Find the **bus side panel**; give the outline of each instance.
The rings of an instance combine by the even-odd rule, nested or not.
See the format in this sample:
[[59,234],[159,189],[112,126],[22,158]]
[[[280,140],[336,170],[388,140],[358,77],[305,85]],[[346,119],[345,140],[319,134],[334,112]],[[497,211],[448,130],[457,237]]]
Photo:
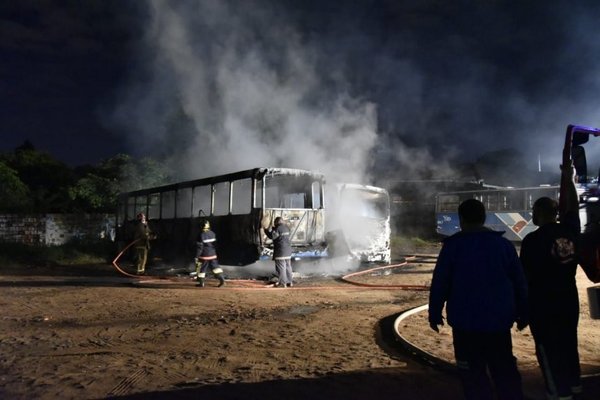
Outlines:
[[522,241],[525,236],[537,228],[532,221],[532,212],[494,212],[492,213],[487,213],[486,224],[489,228],[498,231],[505,231],[504,237],[511,241]]
[[178,219],[155,220],[153,224],[150,220],[149,225],[152,231],[156,233],[157,237],[156,241],[156,254],[168,262],[187,263],[192,261],[194,254],[194,249],[189,240],[192,227],[192,220],[189,218],[182,218]]
[[[258,232],[260,225],[260,210],[256,209],[251,214],[215,216],[210,217],[211,228],[215,233],[217,237],[217,252],[219,261],[223,264],[228,265],[236,265],[241,266],[253,263],[259,259],[260,253],[260,233]],[[196,226],[198,226],[196,235],[199,235],[199,220]]]
[[[258,260],[260,253],[260,238],[258,230],[259,222],[258,212],[245,215],[230,215],[209,217],[211,228],[217,236],[217,242],[216,246],[219,262],[226,265],[245,265],[250,264]],[[156,234],[156,239],[151,241],[150,255],[152,260],[183,265],[189,265],[193,260],[196,253],[196,242],[200,232],[201,218],[183,218],[179,219],[149,220],[149,226],[152,232]],[[121,228],[122,235],[125,245],[132,241],[136,221],[128,221]]]
[[460,231],[460,226],[458,214],[457,212],[438,212],[436,215],[436,230],[438,234],[445,236],[450,236],[459,231]]
[[[498,212],[494,213],[487,213],[485,226],[496,231],[504,231],[504,237],[511,241],[520,241],[529,233],[533,231],[537,228],[532,221],[532,217],[530,212]],[[445,212],[437,213],[437,233],[444,236],[450,236],[460,231],[460,225],[458,213]]]

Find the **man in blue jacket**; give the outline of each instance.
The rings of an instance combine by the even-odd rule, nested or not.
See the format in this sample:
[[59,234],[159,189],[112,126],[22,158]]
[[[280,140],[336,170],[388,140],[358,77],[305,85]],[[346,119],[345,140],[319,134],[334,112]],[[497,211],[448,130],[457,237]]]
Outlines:
[[512,350],[511,328],[516,321],[519,331],[528,325],[527,308],[527,286],[522,267],[514,246],[502,236],[503,232],[492,231],[484,226],[486,216],[483,204],[475,199],[469,199],[460,204],[458,211],[461,231],[445,240],[433,273],[429,303],[429,324],[432,329],[439,333],[438,326],[443,324],[442,311],[445,303],[448,322],[452,329],[455,357],[466,399],[495,399],[490,379],[487,374],[488,369],[494,383],[499,399],[523,399],[521,379]]

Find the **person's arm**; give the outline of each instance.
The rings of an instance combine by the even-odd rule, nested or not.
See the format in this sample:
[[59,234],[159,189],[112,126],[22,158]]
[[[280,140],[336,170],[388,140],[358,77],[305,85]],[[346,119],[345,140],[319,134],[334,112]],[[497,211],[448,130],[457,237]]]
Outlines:
[[530,245],[529,241],[530,239],[527,235],[522,241],[520,249],[520,253],[519,257],[527,283],[531,283],[532,279],[532,273],[531,269],[534,261],[533,256],[530,251]]
[[267,237],[271,239],[273,239],[272,234],[273,232],[272,227],[268,227],[270,228],[264,228],[264,232]]
[[272,232],[272,239],[274,240],[278,239],[281,235],[281,232],[279,227],[276,227]]
[[[564,209],[560,211],[563,214],[578,214],[579,210],[579,200],[575,184],[575,170],[571,161],[566,165],[561,165],[561,182],[565,185],[564,196]],[[561,214],[561,219],[563,216]]]
[[448,247],[445,243],[441,250],[433,273],[431,288],[430,289],[428,318],[430,327],[435,331],[439,332],[438,326],[443,325],[443,320],[442,311],[445,303],[449,295],[451,275],[451,263]]
[[200,257],[201,256],[204,245],[202,235],[200,234],[197,239],[196,242],[196,258]]
[[272,227],[269,232],[265,231],[265,232],[270,239],[275,240],[281,236],[280,232],[278,227]]
[[516,309],[517,313],[516,320],[518,330],[523,330],[529,325],[528,304],[528,286],[522,264],[512,243],[507,243],[509,255],[509,267],[510,275],[514,288]]

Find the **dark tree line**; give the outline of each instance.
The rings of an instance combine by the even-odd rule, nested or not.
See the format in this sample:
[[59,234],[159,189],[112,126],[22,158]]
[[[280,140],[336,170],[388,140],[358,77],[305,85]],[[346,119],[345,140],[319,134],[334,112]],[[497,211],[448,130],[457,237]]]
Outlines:
[[169,179],[168,169],[160,162],[149,158],[135,158],[125,154],[120,154],[94,165],[86,165],[73,168],[54,158],[49,154],[38,150],[27,140],[26,142],[9,153],[0,154],[0,212],[9,213],[84,212],[113,212],[116,207],[116,201],[118,193],[167,183]]

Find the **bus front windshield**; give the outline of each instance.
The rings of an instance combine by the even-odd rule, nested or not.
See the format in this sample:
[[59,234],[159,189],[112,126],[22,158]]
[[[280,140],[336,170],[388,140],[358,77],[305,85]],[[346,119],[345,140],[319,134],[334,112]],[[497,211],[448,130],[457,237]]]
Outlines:
[[265,204],[266,208],[279,208],[302,209],[308,209],[313,208],[313,200],[312,196],[313,192],[313,180],[306,176],[286,175],[277,175],[275,176],[267,176],[265,179]]
[[340,209],[342,215],[368,218],[375,219],[384,219],[388,217],[388,209],[389,211],[388,199],[386,195],[382,193],[352,189],[345,189],[342,194],[341,211]]

